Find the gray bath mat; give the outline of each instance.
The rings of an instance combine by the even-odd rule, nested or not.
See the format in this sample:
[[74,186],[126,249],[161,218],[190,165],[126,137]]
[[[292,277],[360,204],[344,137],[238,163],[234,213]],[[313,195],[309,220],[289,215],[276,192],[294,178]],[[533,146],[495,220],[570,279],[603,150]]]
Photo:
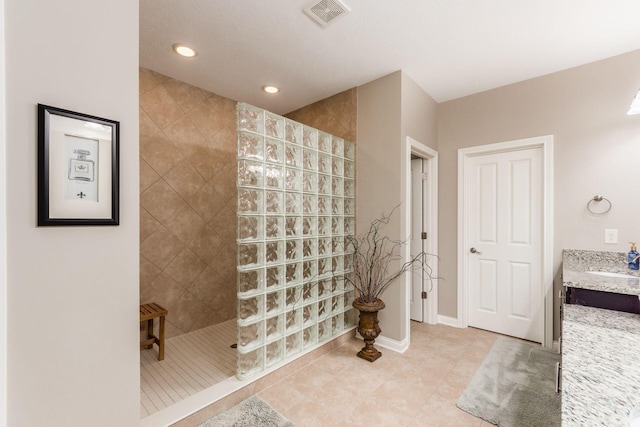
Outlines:
[[204,422],[198,427],[294,427],[293,423],[282,416],[274,409],[263,400],[257,396],[253,396],[237,405],[231,409]]
[[475,416],[502,427],[552,427],[561,425],[561,396],[555,393],[555,363],[560,361],[560,355],[545,350],[539,345],[500,336],[456,403],[459,408]]

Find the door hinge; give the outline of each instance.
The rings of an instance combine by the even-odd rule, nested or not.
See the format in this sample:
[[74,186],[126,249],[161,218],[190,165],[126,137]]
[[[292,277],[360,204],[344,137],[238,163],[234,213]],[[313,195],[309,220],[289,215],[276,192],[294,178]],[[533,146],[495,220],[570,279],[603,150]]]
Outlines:
[[422,240],[426,240],[427,238],[427,232],[422,232],[421,234],[421,238]]
[[428,179],[428,173],[422,173],[421,175],[421,179],[424,181]]
[[427,299],[427,292],[425,291],[424,290],[421,294],[422,299]]

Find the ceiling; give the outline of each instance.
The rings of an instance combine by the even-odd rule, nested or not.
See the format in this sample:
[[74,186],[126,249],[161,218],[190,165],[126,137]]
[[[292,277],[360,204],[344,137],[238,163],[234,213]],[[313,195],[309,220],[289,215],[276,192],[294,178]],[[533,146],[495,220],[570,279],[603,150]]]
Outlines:
[[[640,48],[640,0],[342,0],[352,10],[323,29],[302,12],[312,2],[308,0],[140,0],[140,65],[237,101],[243,101],[283,114],[401,69],[438,102],[446,101],[591,62]],[[178,57],[170,47],[177,42],[190,45],[198,51],[198,56],[189,59]],[[281,87],[280,94],[266,95],[260,90],[265,83]]]

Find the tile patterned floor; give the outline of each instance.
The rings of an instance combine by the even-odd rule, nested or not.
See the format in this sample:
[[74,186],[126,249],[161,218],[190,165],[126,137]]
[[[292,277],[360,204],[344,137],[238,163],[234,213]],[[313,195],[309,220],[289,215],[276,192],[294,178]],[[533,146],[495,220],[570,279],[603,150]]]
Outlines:
[[487,427],[492,425],[460,410],[455,406],[455,402],[489,351],[498,335],[473,328],[459,329],[441,325],[434,326],[412,322],[411,329],[411,348],[402,355],[382,348],[383,357],[372,364],[354,356],[362,346],[362,341],[352,340],[263,390],[257,394],[299,427],[347,427],[367,426],[420,427]]

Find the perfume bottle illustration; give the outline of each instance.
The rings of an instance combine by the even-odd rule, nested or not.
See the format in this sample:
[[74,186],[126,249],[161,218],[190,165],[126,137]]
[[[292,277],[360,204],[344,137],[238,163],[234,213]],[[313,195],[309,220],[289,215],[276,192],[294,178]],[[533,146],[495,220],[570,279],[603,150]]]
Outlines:
[[89,182],[93,182],[95,178],[94,173],[94,161],[86,158],[92,154],[89,150],[81,149],[74,149],[73,153],[77,155],[77,158],[70,158],[69,163],[68,178],[72,180]]

